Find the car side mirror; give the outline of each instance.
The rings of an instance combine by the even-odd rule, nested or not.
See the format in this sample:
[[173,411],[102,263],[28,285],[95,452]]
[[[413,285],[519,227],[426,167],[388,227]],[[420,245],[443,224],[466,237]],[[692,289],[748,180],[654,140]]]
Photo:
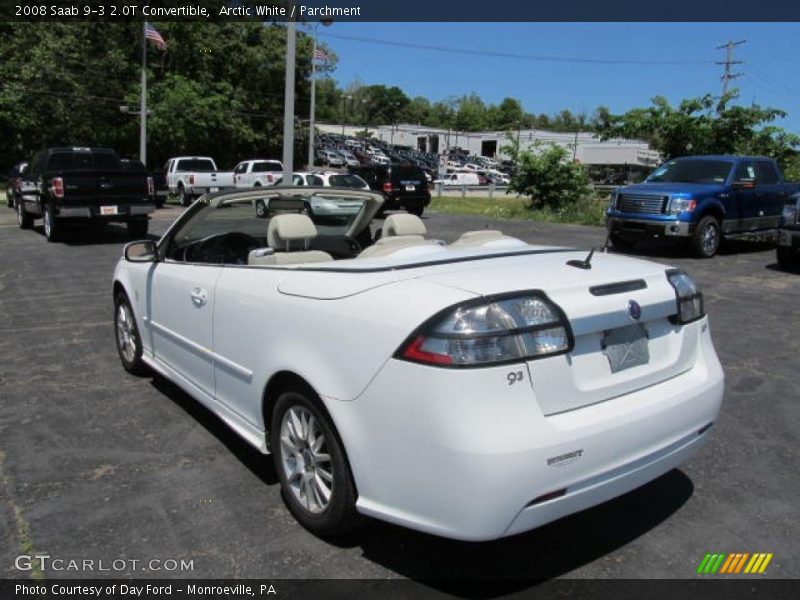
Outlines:
[[158,262],[158,255],[156,243],[152,240],[143,240],[128,243],[124,248],[124,257],[126,261],[136,263]]
[[751,178],[745,179],[740,179],[733,182],[733,187],[741,189],[751,189],[755,188],[755,180]]

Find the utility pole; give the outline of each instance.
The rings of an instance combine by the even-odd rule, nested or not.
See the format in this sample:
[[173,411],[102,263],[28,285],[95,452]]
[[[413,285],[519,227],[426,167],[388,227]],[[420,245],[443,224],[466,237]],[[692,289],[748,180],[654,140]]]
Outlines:
[[722,98],[724,98],[728,91],[728,82],[742,76],[742,73],[731,73],[731,66],[744,63],[733,59],[733,53],[734,47],[745,43],[748,40],[741,40],[734,42],[730,40],[725,44],[716,47],[719,50],[726,49],[726,57],[725,61],[716,61],[716,64],[724,65],[724,72],[721,78],[723,83],[722,90]]
[[140,102],[140,145],[139,158],[143,165],[147,167],[147,77],[146,69],[147,57],[147,43],[146,30],[147,24],[143,21],[142,28],[142,60],[141,79]]

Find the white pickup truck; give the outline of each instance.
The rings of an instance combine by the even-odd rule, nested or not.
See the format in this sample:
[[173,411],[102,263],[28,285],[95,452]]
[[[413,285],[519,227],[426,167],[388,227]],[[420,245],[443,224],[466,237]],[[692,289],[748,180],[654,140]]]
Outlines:
[[182,206],[188,206],[196,198],[204,194],[234,187],[234,172],[218,172],[215,161],[211,157],[193,156],[170,157],[165,166],[167,182],[170,193],[177,195]]
[[282,176],[283,166],[281,162],[277,160],[257,159],[251,159],[239,162],[234,169],[234,186],[238,188],[245,188],[274,185]]

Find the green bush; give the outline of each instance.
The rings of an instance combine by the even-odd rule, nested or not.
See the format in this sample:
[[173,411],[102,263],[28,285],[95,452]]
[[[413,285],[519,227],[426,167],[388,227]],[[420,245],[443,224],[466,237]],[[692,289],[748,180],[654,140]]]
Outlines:
[[515,170],[508,188],[508,192],[530,197],[532,209],[566,210],[591,194],[589,178],[583,166],[572,161],[569,150],[562,146],[538,143],[523,151],[514,138],[510,137],[510,144],[503,148],[503,152],[510,155],[515,164]]

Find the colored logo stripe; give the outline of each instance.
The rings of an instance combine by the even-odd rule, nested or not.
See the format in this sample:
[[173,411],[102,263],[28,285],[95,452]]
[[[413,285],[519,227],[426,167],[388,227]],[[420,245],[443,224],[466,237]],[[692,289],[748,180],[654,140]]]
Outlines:
[[697,574],[737,574],[741,573],[750,574],[763,574],[767,566],[773,557],[773,553],[755,553],[751,555],[750,553],[707,553],[702,560],[697,569]]

